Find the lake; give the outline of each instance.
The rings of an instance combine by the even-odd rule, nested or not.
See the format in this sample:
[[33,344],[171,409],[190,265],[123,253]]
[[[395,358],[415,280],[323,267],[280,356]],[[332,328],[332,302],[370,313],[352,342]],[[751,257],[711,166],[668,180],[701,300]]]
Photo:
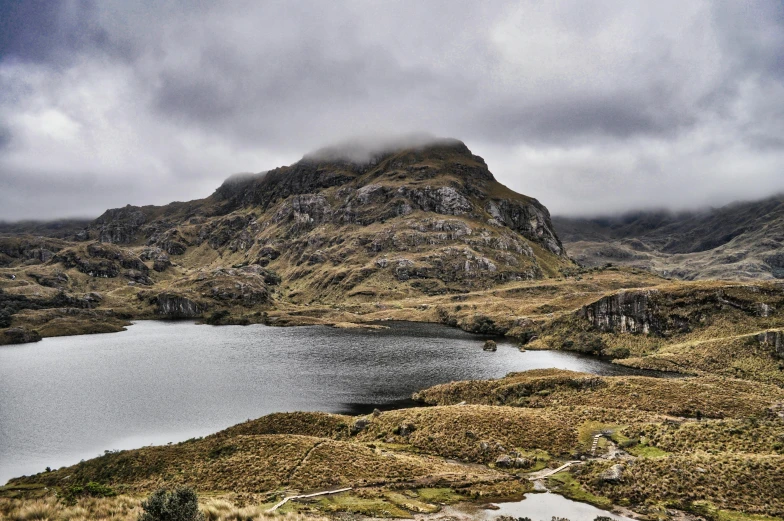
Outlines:
[[0,485],[13,477],[76,463],[112,450],[175,442],[209,434],[240,422],[274,412],[299,410],[359,414],[373,410],[410,405],[410,394],[426,387],[455,380],[499,378],[513,371],[552,367],[606,375],[631,373],[629,369],[575,353],[552,351],[520,351],[510,343],[499,339],[497,352],[482,351],[483,338],[440,325],[413,323],[389,323],[389,330],[339,329],[322,326],[279,328],[260,325],[219,327],[185,322],[139,321],[120,333],[52,338],[33,344],[0,347]]

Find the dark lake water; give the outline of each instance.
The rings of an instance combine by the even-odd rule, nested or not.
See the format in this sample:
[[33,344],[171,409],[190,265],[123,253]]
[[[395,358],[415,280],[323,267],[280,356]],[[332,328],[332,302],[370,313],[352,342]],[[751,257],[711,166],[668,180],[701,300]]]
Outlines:
[[628,369],[574,353],[545,351],[520,352],[512,344],[499,341],[498,352],[483,352],[482,338],[456,329],[431,324],[391,323],[389,329],[380,331],[335,329],[330,327],[273,328],[261,325],[216,327],[185,322],[140,321],[121,333],[52,338],[33,344],[0,347],[0,484],[13,477],[76,463],[111,450],[180,441],[214,432],[231,425],[277,411],[322,411],[360,414],[373,409],[406,405],[411,393],[426,387],[455,380],[497,378],[513,371],[552,367],[602,374],[629,374]]

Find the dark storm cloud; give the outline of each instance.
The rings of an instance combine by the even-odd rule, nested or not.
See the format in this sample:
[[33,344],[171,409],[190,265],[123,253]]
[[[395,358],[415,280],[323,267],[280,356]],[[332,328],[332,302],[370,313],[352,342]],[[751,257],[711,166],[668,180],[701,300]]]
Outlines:
[[65,1],[0,3],[0,219],[97,214],[105,207],[133,203],[159,203],[205,196],[231,172],[260,171],[294,161],[313,150],[359,136],[369,143],[385,142],[384,136],[424,132],[461,139],[485,159],[499,180],[546,203],[554,213],[589,213],[650,207],[686,208],[766,195],[784,189],[784,7],[778,1],[632,3],[624,1],[502,2],[183,2]]
[[580,142],[589,139],[600,137],[623,140],[641,135],[656,136],[666,136],[674,134],[684,127],[694,124],[695,117],[688,114],[672,112],[641,95],[636,97],[627,93],[588,95],[579,98],[569,99],[565,97],[557,100],[548,100],[538,104],[518,105],[514,99],[485,109],[475,122],[480,124],[483,135],[499,142],[512,143],[523,141],[530,143],[560,144]]
[[0,60],[17,60],[47,63],[53,66],[61,66],[77,53],[98,49],[118,57],[129,54],[128,47],[112,41],[108,30],[98,25],[94,17],[95,7],[92,0],[81,0],[77,1],[57,0],[36,1],[32,0],[0,0]]

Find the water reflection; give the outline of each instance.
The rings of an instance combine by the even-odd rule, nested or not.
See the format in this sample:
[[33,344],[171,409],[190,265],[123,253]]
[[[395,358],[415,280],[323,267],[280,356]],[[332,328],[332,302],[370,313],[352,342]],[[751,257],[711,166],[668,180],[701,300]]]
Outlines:
[[47,465],[55,468],[99,455],[105,450],[123,449],[182,440],[210,433],[251,418],[278,411],[324,411],[356,414],[411,405],[410,394],[425,387],[455,380],[497,378],[513,371],[552,367],[608,375],[635,372],[597,359],[566,352],[532,351],[521,353],[511,344],[500,340],[497,352],[482,351],[482,339],[459,330],[431,324],[390,323],[388,330],[344,330],[327,327],[272,328],[260,325],[216,327],[185,322],[142,321],[121,333],[45,339],[37,344],[0,347],[0,484],[12,476],[42,471]]

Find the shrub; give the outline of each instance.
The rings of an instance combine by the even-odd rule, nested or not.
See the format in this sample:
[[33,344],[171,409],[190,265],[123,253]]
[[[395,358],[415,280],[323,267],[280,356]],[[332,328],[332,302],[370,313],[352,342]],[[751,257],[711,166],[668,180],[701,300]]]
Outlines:
[[89,481],[85,486],[77,485],[73,485],[62,490],[61,493],[61,498],[65,504],[72,505],[76,504],[77,499],[81,497],[112,497],[117,495],[117,492],[109,486],[98,483],[99,482]]
[[229,312],[226,310],[219,310],[212,313],[205,321],[208,325],[219,325],[229,316]]
[[199,511],[197,495],[193,489],[188,487],[180,487],[171,492],[165,489],[159,489],[149,496],[150,497],[141,504],[144,511],[139,517],[139,521],[204,521],[204,514]]

